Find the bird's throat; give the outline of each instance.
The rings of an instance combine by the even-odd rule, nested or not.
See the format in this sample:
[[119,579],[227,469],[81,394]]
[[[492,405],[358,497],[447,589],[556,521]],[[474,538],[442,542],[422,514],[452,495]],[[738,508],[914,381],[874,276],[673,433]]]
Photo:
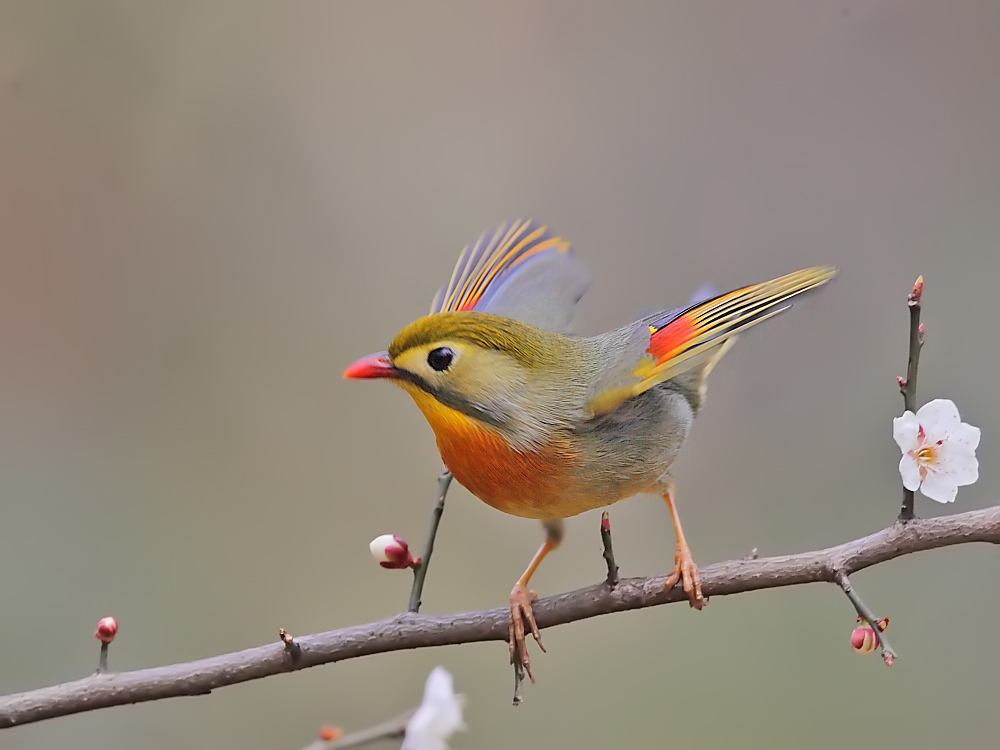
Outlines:
[[516,516],[547,519],[572,515],[580,510],[564,507],[568,486],[567,479],[576,463],[576,453],[567,440],[555,440],[540,451],[518,451],[497,430],[444,404],[417,386],[402,381],[401,386],[411,395],[433,430],[442,459],[460,483],[480,499],[499,510]]

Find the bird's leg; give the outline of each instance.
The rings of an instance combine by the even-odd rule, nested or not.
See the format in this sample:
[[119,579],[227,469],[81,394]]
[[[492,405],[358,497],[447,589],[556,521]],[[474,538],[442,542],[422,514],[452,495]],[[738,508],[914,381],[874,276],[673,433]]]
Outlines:
[[666,590],[673,588],[680,580],[684,591],[688,596],[691,607],[700,610],[707,601],[702,594],[698,570],[685,537],[673,497],[673,487],[663,490],[663,497],[666,502],[670,512],[675,534],[676,544],[674,568],[665,581]]
[[543,521],[546,537],[529,564],[512,589],[509,601],[510,612],[509,637],[509,651],[511,663],[522,667],[531,681],[535,681],[530,664],[530,659],[525,642],[526,626],[541,650],[545,651],[533,613],[532,606],[538,595],[528,588],[529,581],[545,557],[561,543],[564,531],[562,519]]

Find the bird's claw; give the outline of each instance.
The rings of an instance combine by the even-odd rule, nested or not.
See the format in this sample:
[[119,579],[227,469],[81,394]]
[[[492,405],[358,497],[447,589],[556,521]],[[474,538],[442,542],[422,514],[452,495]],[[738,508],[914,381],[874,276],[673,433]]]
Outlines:
[[667,577],[664,585],[666,590],[671,590],[680,580],[684,592],[688,597],[690,606],[695,609],[700,610],[704,607],[708,600],[703,596],[701,586],[698,568],[694,561],[689,548],[685,545],[677,548],[675,555],[675,566],[673,570]]
[[535,641],[542,652],[546,651],[541,639],[539,630],[534,617],[532,605],[538,598],[537,593],[527,589],[524,585],[516,584],[512,590],[510,596],[510,620],[508,634],[509,654],[511,664],[520,665],[532,683],[535,681],[525,640],[526,632],[530,632]]

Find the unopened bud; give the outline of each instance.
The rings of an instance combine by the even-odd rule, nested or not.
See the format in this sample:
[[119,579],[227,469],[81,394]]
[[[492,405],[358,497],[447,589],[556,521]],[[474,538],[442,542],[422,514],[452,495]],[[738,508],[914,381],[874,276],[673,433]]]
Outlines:
[[[859,616],[857,625],[853,630],[851,636],[851,646],[855,652],[865,654],[870,653],[876,649],[881,643],[878,633],[865,621]],[[883,618],[876,623],[880,632],[887,629],[889,622],[889,618]],[[891,665],[891,655],[889,655],[890,660],[889,665]],[[882,658],[886,658],[885,653]]]
[[384,534],[372,540],[370,544],[370,550],[373,557],[383,568],[393,569],[416,568],[420,563],[419,558],[414,558],[410,552],[406,540],[395,534]]
[[328,725],[324,725],[319,729],[318,738],[324,742],[332,742],[340,739],[343,735],[343,730],[339,727]]
[[106,616],[99,620],[95,632],[94,637],[103,643],[110,644],[114,639],[116,635],[118,627],[116,619],[110,616]]
[[896,381],[898,386],[900,390],[904,390],[907,386],[908,382],[906,378],[900,375],[896,375]]
[[925,323],[921,322],[918,326],[918,335],[921,341],[922,341],[925,335],[926,331],[926,327]]
[[605,533],[609,533],[611,529],[610,522],[609,514],[607,511],[603,511],[601,518],[601,531]]
[[855,627],[851,635],[851,646],[855,652],[863,654],[871,653],[879,644],[879,639],[877,634],[866,624]]
[[924,280],[921,274],[915,281],[911,291],[908,296],[908,303],[912,306],[916,305],[920,303],[924,287]]

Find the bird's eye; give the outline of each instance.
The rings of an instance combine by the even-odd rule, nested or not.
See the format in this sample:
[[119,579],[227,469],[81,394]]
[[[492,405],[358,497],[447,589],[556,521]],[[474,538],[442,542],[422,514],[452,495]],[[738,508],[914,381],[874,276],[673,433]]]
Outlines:
[[427,356],[427,362],[432,369],[439,372],[447,370],[450,366],[454,358],[454,351],[447,347],[439,347],[430,351]]

